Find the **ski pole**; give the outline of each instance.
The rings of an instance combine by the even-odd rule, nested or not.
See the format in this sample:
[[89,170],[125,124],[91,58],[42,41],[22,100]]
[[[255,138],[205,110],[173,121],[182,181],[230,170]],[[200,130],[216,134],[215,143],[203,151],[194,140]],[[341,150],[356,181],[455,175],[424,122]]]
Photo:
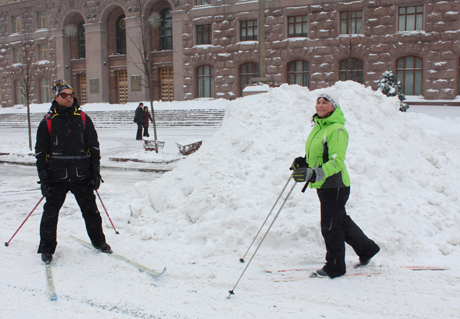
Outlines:
[[98,191],[96,189],[96,193],[106,213],[113,228],[116,234],[120,234],[119,233],[116,229],[112,221],[104,204],[100,196]]
[[293,190],[297,183],[296,181],[293,186],[291,188],[289,192],[284,200],[281,205],[281,206],[270,224],[262,239],[258,245],[256,249],[237,281],[234,286],[229,292],[227,299],[229,299],[231,295],[234,295],[234,291],[236,287],[241,279],[243,275],[252,261],[254,257],[267,235],[277,218],[284,206],[286,202]]
[[23,222],[19,227],[15,233],[13,235],[8,242],[5,242],[5,246],[9,247],[8,246],[11,241],[22,227],[34,211],[44,198],[44,196],[42,196],[38,203],[35,206]]
[[254,243],[260,232],[267,221],[273,210],[274,209],[285,190],[291,179],[293,175],[293,173],[292,173],[282,190],[274,204],[271,209],[266,218],[260,227],[252,242],[251,243],[243,257],[238,260],[242,263],[246,262],[245,261],[244,258],[245,258],[250,249]]

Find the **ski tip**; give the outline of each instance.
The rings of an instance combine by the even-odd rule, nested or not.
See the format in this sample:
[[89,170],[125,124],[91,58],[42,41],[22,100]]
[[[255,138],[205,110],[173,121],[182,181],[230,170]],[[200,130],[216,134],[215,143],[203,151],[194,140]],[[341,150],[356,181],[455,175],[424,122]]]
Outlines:
[[50,300],[51,301],[57,301],[57,296],[55,292],[51,297]]

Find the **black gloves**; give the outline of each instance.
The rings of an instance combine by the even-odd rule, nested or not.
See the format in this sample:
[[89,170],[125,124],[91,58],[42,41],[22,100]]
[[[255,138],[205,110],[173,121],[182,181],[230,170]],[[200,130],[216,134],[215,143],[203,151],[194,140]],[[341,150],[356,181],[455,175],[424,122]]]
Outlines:
[[297,169],[296,169],[293,174],[293,177],[296,182],[315,182],[316,180],[316,175],[315,171],[307,167],[301,167]]
[[306,162],[306,157],[297,157],[293,162],[291,165],[290,170],[294,170],[294,171],[299,168],[304,167],[308,167],[307,163]]
[[47,198],[52,196],[52,194],[55,188],[51,183],[41,183],[41,185],[40,186],[42,195]]
[[93,191],[97,190],[100,186],[101,182],[101,178],[100,175],[94,175],[89,179],[89,183],[88,184],[89,188],[93,190]]

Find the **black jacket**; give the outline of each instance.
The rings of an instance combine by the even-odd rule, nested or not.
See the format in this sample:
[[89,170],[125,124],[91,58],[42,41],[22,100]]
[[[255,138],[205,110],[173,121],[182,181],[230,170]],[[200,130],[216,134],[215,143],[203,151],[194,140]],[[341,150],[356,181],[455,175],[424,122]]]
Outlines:
[[135,111],[134,122],[138,124],[143,124],[144,122],[144,112],[142,107],[137,107]]
[[50,135],[46,116],[40,123],[37,132],[37,136],[35,148],[36,162],[39,178],[42,183],[51,182],[74,182],[86,179],[92,176],[99,176],[100,164],[100,153],[97,133],[90,117],[85,113],[86,124],[84,124],[79,110],[78,102],[74,98],[74,103],[72,107],[68,108],[60,107],[55,100],[51,105],[50,112],[47,116],[51,116],[51,133]]

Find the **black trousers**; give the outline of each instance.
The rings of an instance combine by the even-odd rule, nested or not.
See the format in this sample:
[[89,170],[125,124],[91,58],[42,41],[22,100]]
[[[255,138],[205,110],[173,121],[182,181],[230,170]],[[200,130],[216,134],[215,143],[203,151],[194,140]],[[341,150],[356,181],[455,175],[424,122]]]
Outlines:
[[102,220],[96,204],[96,199],[93,191],[87,185],[87,181],[83,181],[76,183],[56,183],[51,196],[46,198],[46,200],[40,226],[40,241],[38,253],[47,253],[54,254],[57,244],[57,228],[59,212],[66,198],[66,194],[70,191],[74,194],[76,200],[81,210],[85,222],[88,235],[93,245],[98,246],[106,242],[102,227]]
[[150,136],[148,132],[148,127],[144,127],[144,131],[143,136],[149,137]]
[[137,124],[138,126],[136,138],[136,140],[141,140],[142,138],[142,134],[143,124],[139,124],[139,123]]
[[345,243],[350,245],[361,259],[367,259],[371,258],[378,252],[379,248],[375,242],[368,238],[358,226],[346,213],[345,206],[350,194],[350,187],[342,188],[318,189],[317,192],[321,205],[321,232],[325,242],[327,251],[325,269],[329,276],[332,278],[340,276],[346,273],[345,254]]

